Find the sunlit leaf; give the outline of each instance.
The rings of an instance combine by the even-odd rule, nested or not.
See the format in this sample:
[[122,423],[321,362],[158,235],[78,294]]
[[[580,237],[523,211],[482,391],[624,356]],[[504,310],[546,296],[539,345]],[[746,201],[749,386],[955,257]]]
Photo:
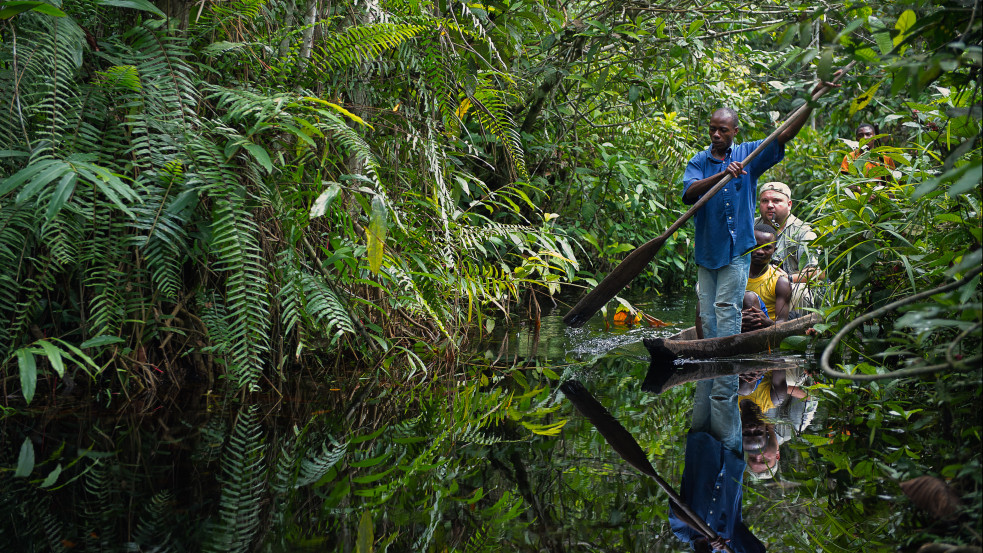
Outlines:
[[898,35],[894,37],[893,44],[896,46],[904,40],[905,35],[914,25],[916,21],[916,14],[910,9],[903,12],[896,22],[895,28],[899,31]]
[[336,182],[332,182],[330,187],[319,195],[311,207],[310,216],[312,218],[323,216],[340,192],[341,188],[340,184]]
[[374,128],[360,117],[352,113],[340,105],[329,102],[323,102],[323,104],[331,108],[359,124],[367,127],[374,130]]
[[373,273],[378,274],[381,268],[384,255],[385,243],[388,231],[388,212],[384,200],[380,195],[376,195],[372,201],[372,206],[370,222],[367,232],[367,255],[370,265],[370,269]]
[[858,97],[852,100],[849,111],[850,115],[854,114],[858,111],[866,107],[873,99],[876,92],[883,81],[880,81]]

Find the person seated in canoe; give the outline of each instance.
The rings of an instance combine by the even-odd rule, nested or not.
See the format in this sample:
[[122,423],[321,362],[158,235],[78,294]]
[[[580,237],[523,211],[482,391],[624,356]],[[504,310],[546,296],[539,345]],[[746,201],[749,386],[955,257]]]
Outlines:
[[765,310],[759,309],[751,297],[751,305],[742,311],[742,332],[766,328],[788,320],[791,307],[792,289],[787,273],[771,263],[775,251],[776,233],[775,228],[763,223],[758,223],[754,229],[757,246],[751,253],[751,262],[746,290],[757,295],[766,306]]
[[760,186],[758,196],[758,204],[760,215],[756,223],[764,223],[777,228],[777,238],[772,262],[786,272],[792,286],[792,307],[790,311],[789,319],[798,318],[801,309],[813,307],[814,302],[812,285],[825,279],[825,274],[818,266],[818,259],[809,244],[818,237],[809,224],[796,217],[792,212],[793,201],[790,187],[783,182],[773,181]]
[[[755,226],[754,232],[757,246],[751,253],[751,262],[742,311],[742,333],[769,327],[779,322],[788,321],[791,302],[791,287],[787,274],[781,269],[770,264],[775,251],[776,230],[763,222]],[[696,331],[699,339],[703,339],[702,324],[699,303],[696,307]]]

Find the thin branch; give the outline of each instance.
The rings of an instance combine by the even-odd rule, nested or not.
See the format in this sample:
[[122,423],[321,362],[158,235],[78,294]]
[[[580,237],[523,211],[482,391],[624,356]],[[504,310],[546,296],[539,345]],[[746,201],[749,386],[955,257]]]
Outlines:
[[[947,362],[942,364],[904,369],[889,373],[869,375],[863,374],[850,374],[834,370],[830,365],[830,358],[836,346],[845,336],[863,323],[892,311],[904,305],[910,304],[933,295],[958,288],[968,283],[983,271],[983,267],[975,267],[960,280],[904,298],[869,312],[850,322],[839,331],[825,348],[820,360],[820,368],[827,377],[847,379],[857,381],[872,381],[905,377],[931,373],[946,369],[964,370],[979,367],[979,362],[983,359],[983,355],[951,363],[951,357],[947,354]],[[962,339],[962,335],[957,341]]]

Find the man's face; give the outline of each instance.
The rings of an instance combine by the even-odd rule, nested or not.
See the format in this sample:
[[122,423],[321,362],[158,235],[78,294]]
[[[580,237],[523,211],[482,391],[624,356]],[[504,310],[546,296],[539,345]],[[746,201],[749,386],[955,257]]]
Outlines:
[[773,190],[769,190],[762,193],[759,198],[759,209],[763,218],[783,224],[790,214],[791,204],[791,199],[779,192]]
[[713,152],[724,153],[732,144],[738,130],[734,125],[732,120],[726,113],[718,112],[711,117],[708,129]]
[[874,130],[872,127],[864,126],[857,129],[856,134],[856,138],[858,142],[864,139],[869,139],[874,136]]
[[773,468],[777,463],[780,457],[777,450],[773,452],[771,451],[760,453],[748,453],[746,460],[748,468],[753,472],[759,474]]
[[[875,134],[873,127],[868,126],[864,126],[857,129],[856,134],[856,138],[858,142],[872,138]],[[877,141],[871,141],[866,144],[862,147],[866,150],[876,145],[875,142]]]
[[771,261],[775,250],[775,236],[771,234],[755,231],[755,236],[757,243],[757,248],[751,252],[752,260],[757,265],[762,265]]

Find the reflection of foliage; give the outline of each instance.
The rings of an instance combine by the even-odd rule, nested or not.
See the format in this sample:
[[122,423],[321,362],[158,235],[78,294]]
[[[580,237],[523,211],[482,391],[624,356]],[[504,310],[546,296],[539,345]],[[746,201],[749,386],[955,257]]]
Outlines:
[[257,406],[252,407],[240,413],[221,457],[222,475],[218,478],[221,485],[217,517],[207,525],[203,550],[209,552],[243,552],[251,550],[261,522],[262,498],[265,486],[264,446],[260,426],[256,416]]
[[[815,386],[813,393],[819,393],[825,413],[821,434],[807,433],[792,443],[782,456],[799,459],[783,468],[784,487],[779,483],[765,485],[762,497],[751,500],[769,521],[774,513],[792,512],[801,532],[789,527],[769,531],[775,541],[792,550],[804,550],[819,544],[830,550],[911,550],[926,541],[971,542],[974,535],[965,528],[980,529],[980,514],[983,504],[980,450],[980,420],[964,408],[976,401],[981,383],[979,376],[964,377],[951,375],[927,390],[910,380],[896,381],[857,389],[847,380]],[[913,507],[899,488],[902,481],[925,475],[937,475],[951,481],[967,506],[954,521],[941,521]]]

